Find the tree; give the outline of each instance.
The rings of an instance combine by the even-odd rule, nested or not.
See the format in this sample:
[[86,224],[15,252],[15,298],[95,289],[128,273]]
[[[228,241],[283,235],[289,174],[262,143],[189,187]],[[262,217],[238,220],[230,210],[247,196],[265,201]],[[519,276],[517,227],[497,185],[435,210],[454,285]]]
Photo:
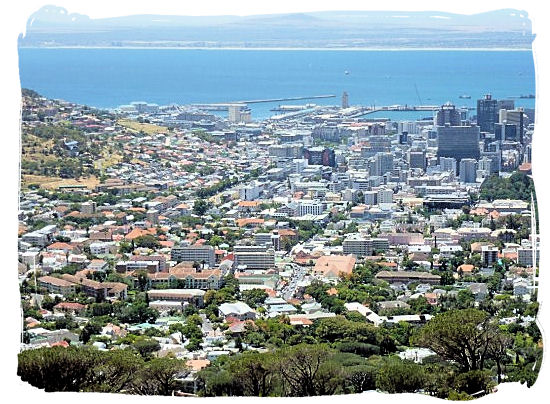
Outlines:
[[497,382],[500,384],[502,380],[502,362],[506,359],[507,355],[507,350],[512,347],[513,343],[513,338],[510,334],[504,333],[498,333],[492,340],[488,347],[488,354],[489,358],[494,360],[497,368]]
[[152,395],[160,395],[167,396],[171,395],[178,386],[177,378],[183,376],[188,372],[187,367],[184,361],[178,359],[164,358],[153,358],[141,370],[137,376],[133,386],[133,391],[139,394]]
[[138,247],[142,247],[151,249],[155,249],[159,247],[160,245],[159,241],[157,240],[155,236],[148,234],[137,237],[137,238],[134,239],[134,245]]
[[122,392],[129,389],[136,373],[140,370],[144,363],[141,357],[135,354],[130,350],[113,350],[101,354],[105,357],[98,366],[94,369],[93,376],[93,385],[88,387],[87,391],[114,392]]
[[376,376],[376,388],[389,393],[397,393],[414,392],[423,388],[426,382],[426,376],[422,367],[422,366],[410,361],[402,361],[401,359],[393,358],[388,358],[378,370]]
[[148,276],[146,271],[141,270],[137,272],[137,276],[138,286],[140,291],[143,292],[147,289],[149,280],[148,281]]
[[92,335],[95,335],[100,333],[102,329],[99,325],[91,321],[89,321],[83,328],[81,333],[80,335],[80,339],[85,345],[89,341]]
[[241,294],[243,301],[251,307],[255,308],[259,305],[264,303],[268,296],[268,294],[262,289],[254,288],[256,289],[252,289],[242,292]]
[[306,396],[327,395],[332,394],[341,384],[343,380],[343,370],[341,366],[330,361],[335,352],[323,344],[313,345],[301,344],[279,351],[279,371],[283,380],[288,395],[295,396]]
[[499,329],[491,322],[488,313],[475,309],[467,309],[459,310],[455,309],[444,313],[436,315],[430,322],[423,326],[414,338],[415,342],[431,349],[444,359],[457,362],[462,371],[483,370],[485,361],[489,356],[489,346],[498,335]]
[[154,339],[147,337],[138,337],[132,345],[132,348],[136,350],[144,359],[149,358],[152,354],[152,353],[160,350],[160,346],[159,342]]
[[456,378],[454,383],[456,391],[466,393],[470,395],[481,392],[484,394],[488,394],[491,390],[494,385],[490,372],[486,370],[472,370],[459,374]]
[[208,209],[209,209],[210,205],[206,200],[200,198],[196,200],[195,201],[193,207],[193,211],[196,215],[200,216],[204,216],[204,215]]
[[93,380],[91,372],[94,367],[100,363],[100,359],[99,351],[92,349],[81,349],[74,347],[63,347],[57,346],[49,348],[41,348],[33,350],[27,350],[20,353],[18,357],[18,367],[17,374],[25,381],[38,388],[43,389],[48,392],[55,391],[65,391],[76,392],[84,390],[91,386]]
[[230,362],[229,369],[233,375],[234,380],[239,384],[243,395],[248,396],[266,397],[272,393],[274,386],[274,380],[277,374],[276,362],[273,354],[260,354],[256,352],[246,352]]

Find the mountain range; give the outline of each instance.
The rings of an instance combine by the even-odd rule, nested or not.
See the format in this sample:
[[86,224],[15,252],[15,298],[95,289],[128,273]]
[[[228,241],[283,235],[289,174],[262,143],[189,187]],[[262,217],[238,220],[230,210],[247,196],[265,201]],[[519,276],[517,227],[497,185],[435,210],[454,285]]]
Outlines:
[[121,17],[94,19],[82,14],[68,13],[66,9],[54,6],[46,6],[29,16],[25,34],[19,36],[19,46],[24,47],[154,47],[202,47],[222,48],[229,47],[252,48],[398,48],[495,48],[530,49],[534,38],[530,21],[525,11],[506,9],[470,15],[433,11],[333,11],[264,15],[238,16],[229,15],[213,16],[135,15]]

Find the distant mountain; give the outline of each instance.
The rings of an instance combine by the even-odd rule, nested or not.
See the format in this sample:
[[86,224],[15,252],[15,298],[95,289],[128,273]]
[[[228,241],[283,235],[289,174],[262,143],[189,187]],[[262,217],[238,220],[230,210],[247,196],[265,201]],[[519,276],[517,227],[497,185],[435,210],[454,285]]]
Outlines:
[[187,16],[137,15],[112,18],[92,19],[85,15],[69,13],[64,9],[56,6],[45,6],[29,17],[25,36],[20,36],[19,45],[25,47],[58,46],[159,46],[202,47],[289,47],[302,48],[309,47],[332,48],[354,47],[381,48],[417,47],[426,48],[519,48],[530,49],[533,38],[531,24],[526,12],[512,9],[500,10],[471,15],[466,15],[432,11],[397,12],[391,11],[340,11],[244,16]]

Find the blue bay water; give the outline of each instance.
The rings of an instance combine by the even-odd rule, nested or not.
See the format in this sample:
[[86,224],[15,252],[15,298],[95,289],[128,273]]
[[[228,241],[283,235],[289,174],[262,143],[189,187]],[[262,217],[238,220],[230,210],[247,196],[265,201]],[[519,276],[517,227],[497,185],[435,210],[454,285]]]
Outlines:
[[[254,119],[260,119],[275,114],[269,110],[280,104],[302,104],[310,102],[322,105],[338,105],[343,91],[348,92],[350,105],[440,104],[450,101],[456,105],[474,107],[477,99],[488,93],[499,99],[526,94],[535,94],[535,75],[532,51],[479,51],[449,50],[433,51],[417,50],[395,51],[331,50],[226,50],[174,49],[57,49],[20,48],[19,55],[21,86],[35,90],[45,96],[102,108],[111,108],[134,101],[145,101],[162,105],[170,104],[211,103],[246,100],[335,94],[335,98],[250,105]],[[516,106],[534,107],[534,99],[516,99]],[[459,99],[462,94],[470,95],[472,99]],[[391,117],[390,113],[378,115]]]

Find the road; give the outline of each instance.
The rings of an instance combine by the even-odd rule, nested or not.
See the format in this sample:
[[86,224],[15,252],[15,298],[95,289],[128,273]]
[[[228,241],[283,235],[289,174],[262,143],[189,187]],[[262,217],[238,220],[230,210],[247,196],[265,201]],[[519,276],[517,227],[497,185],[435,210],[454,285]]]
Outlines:
[[280,291],[280,296],[286,300],[290,299],[294,297],[297,289],[298,283],[301,282],[306,274],[306,268],[295,264],[291,263],[292,269],[292,274],[289,280],[287,285]]

